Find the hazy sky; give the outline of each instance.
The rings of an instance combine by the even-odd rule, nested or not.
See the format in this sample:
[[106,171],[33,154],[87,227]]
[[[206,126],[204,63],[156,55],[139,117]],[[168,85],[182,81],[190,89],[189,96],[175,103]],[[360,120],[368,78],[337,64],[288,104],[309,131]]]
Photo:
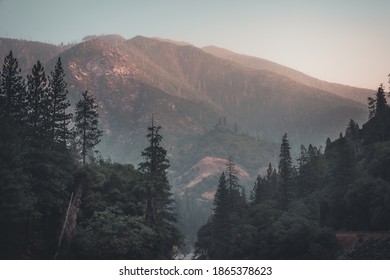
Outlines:
[[199,47],[214,45],[222,47],[241,53],[261,57],[301,71],[312,76],[329,81],[374,89],[382,82],[387,84],[387,76],[390,72],[390,0],[304,0],[298,1],[264,0],[160,0],[65,0],[0,0],[0,37],[19,38],[58,44],[62,42],[80,41],[84,36],[116,33],[128,38],[140,35],[151,37],[160,37],[189,42]]

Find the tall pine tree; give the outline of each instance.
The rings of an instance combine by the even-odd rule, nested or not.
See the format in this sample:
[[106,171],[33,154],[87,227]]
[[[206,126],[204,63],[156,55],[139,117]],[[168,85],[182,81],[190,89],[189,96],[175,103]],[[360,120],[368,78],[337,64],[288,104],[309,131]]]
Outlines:
[[72,117],[72,115],[67,111],[70,106],[70,102],[67,98],[68,91],[67,88],[67,84],[64,79],[65,75],[61,60],[59,57],[54,70],[51,74],[49,78],[50,86],[50,91],[49,91],[51,102],[50,101],[51,121],[51,125],[52,149],[54,144],[54,143],[58,143],[65,147],[68,140],[70,136],[68,125]]
[[278,197],[277,199],[279,203],[280,208],[287,211],[291,198],[290,189],[291,185],[292,175],[292,161],[290,153],[290,146],[286,132],[283,136],[281,145],[280,149],[279,162],[279,169],[278,194],[277,192]]
[[362,133],[363,143],[367,144],[375,142],[382,142],[390,140],[390,108],[387,102],[386,95],[384,90],[384,86],[381,84],[376,93],[374,97],[368,97],[369,120],[362,128]]
[[225,173],[223,172],[220,177],[216,193],[215,192],[213,204],[215,205],[214,212],[214,221],[216,224],[221,223],[221,224],[225,224],[227,219],[226,218],[230,209],[229,204],[229,193],[226,180]]
[[162,137],[159,131],[162,127],[154,125],[154,121],[152,118],[152,123],[150,127],[148,127],[148,132],[147,137],[150,145],[142,151],[142,156],[146,161],[139,163],[139,171],[144,174],[146,179],[145,184],[145,220],[152,225],[157,225],[163,223],[165,219],[175,221],[172,212],[172,207],[173,199],[172,201],[171,187],[169,184],[167,177],[167,170],[169,167],[169,162],[166,156],[167,152],[164,148],[160,146]]
[[265,175],[265,176],[258,175],[251,193],[250,202],[251,200],[252,205],[258,204],[268,200],[272,199],[275,192],[276,187],[277,183],[277,173],[275,169],[273,168],[271,163],[270,162]]
[[157,232],[156,245],[158,258],[168,258],[172,257],[172,250],[173,246],[178,244],[179,233],[174,224],[176,220],[174,213],[174,209],[171,188],[167,176],[167,170],[169,167],[169,162],[166,156],[167,152],[161,145],[162,136],[160,133],[161,126],[155,126],[153,118],[149,128],[147,136],[149,144],[142,153],[144,161],[139,164],[139,172],[143,175],[144,199],[144,218],[148,226],[149,226]]
[[216,193],[215,194],[213,203],[215,207],[214,210],[214,215],[212,219],[212,230],[211,234],[212,242],[210,250],[208,252],[212,258],[222,259],[227,257],[226,254],[227,250],[225,249],[231,241],[231,232],[232,224],[231,217],[232,209],[230,203],[230,194],[227,182],[224,171],[220,177]]
[[49,85],[45,75],[44,68],[38,60],[32,70],[32,74],[27,76],[28,81],[27,84],[28,90],[27,107],[28,111],[27,118],[27,123],[29,127],[29,140],[33,147],[45,147],[50,141],[50,112],[48,109],[50,105],[49,93]]
[[21,70],[19,67],[17,59],[13,57],[12,51],[4,58],[3,68],[0,77],[0,127],[2,132],[1,135],[1,142],[14,143],[21,139],[20,135],[16,136],[20,131],[24,125],[24,123],[26,116],[26,99],[25,82],[20,74]]
[[234,161],[229,157],[226,167],[226,176],[227,184],[229,195],[229,201],[232,212],[233,213],[239,216],[242,216],[245,209],[247,205],[245,192],[243,188],[239,182],[238,173],[236,169]]
[[94,147],[99,143],[101,139],[102,133],[98,126],[99,120],[99,116],[97,110],[98,106],[95,101],[92,95],[88,94],[88,91],[85,91],[82,95],[82,99],[78,102],[76,106],[75,117],[75,125],[76,143],[79,148],[81,152],[83,166],[86,163],[87,155],[94,151]]
[[25,117],[25,102],[26,97],[25,86],[25,82],[20,74],[21,70],[19,67],[17,59],[13,57],[12,51],[4,58],[3,68],[0,77],[0,115],[2,118],[7,117],[11,117],[13,122],[21,122]]
[[227,163],[226,166],[227,182],[229,191],[232,195],[233,192],[239,192],[241,188],[241,187],[239,184],[239,180],[237,176],[237,170],[236,170],[234,161],[230,158],[229,158]]

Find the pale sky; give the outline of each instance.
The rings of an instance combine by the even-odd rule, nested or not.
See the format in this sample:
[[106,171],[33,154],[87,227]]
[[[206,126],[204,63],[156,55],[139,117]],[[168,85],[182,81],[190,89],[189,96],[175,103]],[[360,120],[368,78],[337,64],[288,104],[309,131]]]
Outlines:
[[200,47],[213,45],[229,49],[236,52],[264,58],[298,70],[320,79],[349,85],[376,89],[380,82],[387,84],[390,68],[390,0],[305,0],[297,1],[267,0],[160,0],[65,0],[0,0],[0,37],[24,39],[58,44],[79,41],[86,35],[119,34],[128,39],[138,35],[150,37],[159,37],[188,42]]

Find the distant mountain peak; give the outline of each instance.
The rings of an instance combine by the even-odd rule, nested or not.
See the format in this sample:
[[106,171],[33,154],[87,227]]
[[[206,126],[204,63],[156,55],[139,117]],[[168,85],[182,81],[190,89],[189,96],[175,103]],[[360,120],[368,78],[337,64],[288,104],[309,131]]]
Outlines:
[[103,41],[108,44],[113,46],[117,46],[120,45],[126,41],[127,40],[120,35],[116,34],[108,34],[106,35],[90,35],[86,36],[81,40],[84,41],[84,42],[96,39]]
[[158,37],[153,37],[150,39],[154,39],[160,41],[169,43],[174,44],[180,46],[193,46],[193,44],[183,41],[177,41],[169,39],[162,38]]
[[140,43],[144,44],[151,43],[164,45],[169,46],[178,46],[176,47],[189,46],[194,47],[194,45],[190,43],[182,41],[176,41],[174,40],[157,37],[148,37],[140,35],[138,35],[127,41],[129,42],[134,43]]

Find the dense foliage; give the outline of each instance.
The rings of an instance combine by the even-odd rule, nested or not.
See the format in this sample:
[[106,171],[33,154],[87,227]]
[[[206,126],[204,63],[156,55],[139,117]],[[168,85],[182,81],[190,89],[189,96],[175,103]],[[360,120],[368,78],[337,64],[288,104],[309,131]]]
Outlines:
[[[75,118],[72,119],[71,110],[62,62],[59,58],[53,71],[47,79],[43,65],[39,61],[33,66],[31,74],[27,76],[27,83],[22,76],[17,60],[11,52],[5,57],[0,77],[0,259],[41,259],[64,258],[89,259],[168,259],[173,257],[175,246],[180,244],[180,235],[174,224],[173,203],[170,192],[171,188],[166,177],[168,163],[165,150],[159,144],[162,138],[155,126],[151,127],[153,135],[150,145],[142,154],[145,158],[145,163],[141,163],[139,171],[130,165],[115,164],[94,158],[94,147],[99,143],[102,133],[99,129],[98,108],[93,96],[85,92],[75,107]],[[151,206],[153,210],[152,219],[149,212]],[[149,191],[151,181],[153,192]],[[148,204],[151,197],[152,205]],[[152,162],[152,168],[147,167]]]
[[203,259],[331,259],[339,257],[364,259],[387,258],[386,250],[371,249],[387,246],[388,241],[369,240],[357,247],[355,251],[343,252],[337,240],[337,232],[352,231],[386,231],[390,229],[390,121],[390,110],[382,84],[375,96],[368,99],[370,113],[368,122],[360,129],[358,124],[351,119],[344,134],[334,141],[327,139],[325,151],[311,145],[307,147],[302,145],[296,166],[292,165],[287,134],[283,136],[281,145],[278,170],[273,169],[270,163],[266,174],[257,178],[250,197],[250,203],[244,206],[245,212],[234,211],[232,207],[235,203],[242,203],[244,197],[233,197],[226,191],[225,174],[221,175],[217,191],[214,198],[214,212],[207,223],[199,230],[196,246],[197,257]]

